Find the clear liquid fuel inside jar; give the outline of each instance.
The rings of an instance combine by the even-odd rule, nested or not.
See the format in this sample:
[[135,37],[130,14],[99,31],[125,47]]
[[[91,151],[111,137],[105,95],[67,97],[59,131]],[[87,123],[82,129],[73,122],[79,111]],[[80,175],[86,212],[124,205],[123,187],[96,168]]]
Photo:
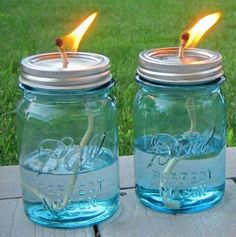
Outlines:
[[24,93],[17,109],[17,131],[23,200],[26,214],[34,222],[48,227],[67,228],[81,227],[95,224],[112,216],[118,208],[119,200],[118,155],[116,109],[116,104],[109,92],[114,83],[111,77],[109,59],[101,54],[81,53],[68,53],[69,63],[68,68],[62,68],[62,61],[59,53],[36,55],[22,60],[22,71],[20,79],[20,86]]
[[225,160],[226,118],[225,103],[220,86],[224,80],[222,66],[222,59],[219,53],[201,49],[186,49],[184,60],[178,59],[178,48],[162,48],[141,52],[139,56],[139,66],[137,72],[136,79],[140,86],[140,89],[136,96],[134,107],[134,129],[135,135],[134,146],[136,192],[138,197],[143,204],[155,210],[172,213],[178,213],[195,212],[207,209],[215,205],[223,197],[225,184]]

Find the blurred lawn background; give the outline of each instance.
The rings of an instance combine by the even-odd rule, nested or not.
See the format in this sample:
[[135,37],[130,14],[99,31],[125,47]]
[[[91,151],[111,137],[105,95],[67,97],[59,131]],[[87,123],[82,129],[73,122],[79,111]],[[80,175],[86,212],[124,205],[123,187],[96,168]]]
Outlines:
[[193,24],[196,20],[205,15],[220,10],[224,14],[221,21],[204,39],[199,46],[221,52],[224,59],[224,68],[227,79],[223,88],[227,100],[228,124],[227,146],[236,145],[236,4],[235,0],[219,1],[212,1],[200,0],[196,1],[178,0],[78,0],[56,0],[52,1],[44,0],[33,1],[29,0],[0,0],[0,131],[0,165],[14,164],[18,163],[17,155],[15,125],[15,109],[22,93],[18,90],[19,63],[22,58],[34,54],[55,51],[54,40],[57,36],[62,36],[72,31],[82,20],[95,11],[99,12],[98,17],[83,39],[81,44],[80,51],[87,51],[99,53],[106,55],[111,59],[113,76],[117,83],[112,93],[116,98],[118,103],[119,119],[120,155],[132,154],[133,125],[132,110],[134,96],[138,88],[134,80],[137,63],[138,52],[148,48],[178,46],[180,33]]

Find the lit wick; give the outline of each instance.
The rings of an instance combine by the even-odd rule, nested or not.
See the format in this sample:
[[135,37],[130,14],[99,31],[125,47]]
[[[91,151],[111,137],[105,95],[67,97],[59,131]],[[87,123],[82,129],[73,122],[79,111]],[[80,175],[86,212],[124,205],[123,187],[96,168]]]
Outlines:
[[60,53],[63,60],[63,68],[67,68],[68,63],[69,63],[66,52],[63,45],[63,40],[59,38],[58,37],[55,41],[55,43]]
[[185,47],[188,41],[190,36],[189,33],[186,32],[182,34],[181,37],[181,44],[179,48],[178,55],[178,56],[181,60],[183,58],[184,50]]

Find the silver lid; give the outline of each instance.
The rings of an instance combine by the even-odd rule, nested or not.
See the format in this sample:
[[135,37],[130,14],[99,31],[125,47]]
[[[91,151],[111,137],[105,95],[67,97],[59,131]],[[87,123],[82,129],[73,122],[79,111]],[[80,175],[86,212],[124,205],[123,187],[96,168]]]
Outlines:
[[184,57],[181,61],[178,57],[178,48],[160,48],[158,49],[153,49],[144,51],[139,54],[139,64],[137,72],[141,77],[139,80],[145,79],[146,81],[153,82],[168,84],[184,85],[195,84],[199,84],[209,82],[215,80],[223,75],[222,60],[222,56],[216,52],[203,49],[195,48],[186,48],[184,51]]
[[21,61],[21,71],[20,82],[25,85],[35,88],[64,90],[67,89],[88,89],[99,87],[109,82],[112,78],[110,71],[110,60],[105,56],[93,53],[77,52],[67,52],[69,63],[67,68],[63,68],[62,64],[62,60],[60,54],[56,52],[57,53],[52,53],[42,54],[31,56],[26,58]]

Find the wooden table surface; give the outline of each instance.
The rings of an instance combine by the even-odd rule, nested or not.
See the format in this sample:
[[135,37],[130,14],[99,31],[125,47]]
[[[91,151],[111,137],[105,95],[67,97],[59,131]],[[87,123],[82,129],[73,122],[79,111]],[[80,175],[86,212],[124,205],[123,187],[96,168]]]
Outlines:
[[159,236],[188,237],[199,237],[203,236],[210,237],[227,237],[236,237],[236,183],[233,181],[236,181],[236,148],[227,148],[226,177],[226,191],[223,200],[213,208],[205,212],[194,214],[189,214],[173,215],[155,212],[147,208],[140,204],[135,195],[134,184],[133,156],[120,157],[120,186],[121,204],[118,212],[110,219],[94,227],[70,230],[52,229],[39,226],[34,224],[27,219],[23,211],[22,199],[20,185],[19,166],[6,166],[0,167],[0,237],[92,237],[96,236],[107,237],[155,237]]

